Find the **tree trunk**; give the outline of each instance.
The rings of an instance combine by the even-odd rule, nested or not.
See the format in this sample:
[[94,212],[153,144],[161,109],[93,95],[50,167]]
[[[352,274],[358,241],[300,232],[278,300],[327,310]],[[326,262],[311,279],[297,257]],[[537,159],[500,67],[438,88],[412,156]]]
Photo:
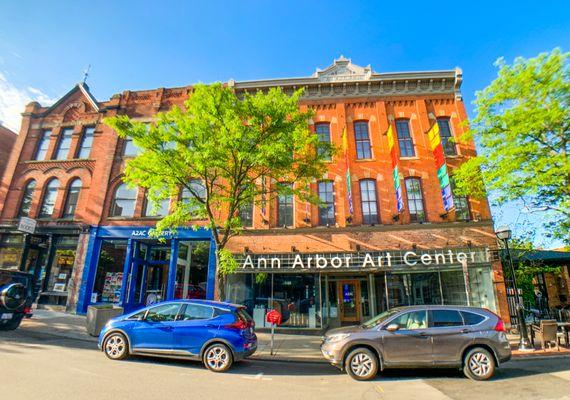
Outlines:
[[220,273],[219,264],[219,256],[216,250],[216,261],[215,284],[215,295],[214,299],[218,301],[226,301],[225,294],[225,289],[226,279],[225,275]]

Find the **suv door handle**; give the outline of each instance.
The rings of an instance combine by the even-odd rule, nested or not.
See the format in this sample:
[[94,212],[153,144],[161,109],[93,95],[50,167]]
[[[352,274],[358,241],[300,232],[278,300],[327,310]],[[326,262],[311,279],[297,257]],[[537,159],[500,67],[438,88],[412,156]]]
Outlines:
[[461,332],[463,334],[469,333],[471,331],[468,329],[462,329]]
[[425,339],[429,338],[429,335],[425,332],[421,332],[417,335],[420,337]]

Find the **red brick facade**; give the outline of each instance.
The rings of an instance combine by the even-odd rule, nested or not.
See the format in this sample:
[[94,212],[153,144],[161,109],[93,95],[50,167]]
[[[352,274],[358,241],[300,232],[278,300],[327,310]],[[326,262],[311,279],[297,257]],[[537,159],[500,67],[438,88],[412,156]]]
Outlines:
[[8,159],[11,153],[17,138],[16,134],[4,126],[0,125],[0,178],[1,178],[6,168],[8,163]]
[[[308,78],[273,81],[227,82],[238,94],[278,85],[288,93],[304,85],[307,91],[300,107],[311,107],[316,112],[311,125],[325,122],[329,124],[332,143],[341,146],[343,129],[347,131],[349,165],[352,179],[353,215],[348,212],[345,157],[341,153],[332,159],[324,179],[334,181],[335,226],[318,227],[318,206],[294,201],[294,225],[287,229],[277,227],[277,202],[268,203],[265,216],[259,206],[254,209],[253,228],[230,242],[230,249],[239,254],[246,248],[256,253],[289,252],[294,247],[304,252],[396,249],[416,247],[422,249],[474,246],[496,248],[490,211],[486,200],[469,199],[470,222],[456,222],[455,213],[444,210],[433,156],[429,148],[427,132],[439,116],[449,118],[452,134],[457,143],[457,155],[446,159],[450,171],[475,154],[474,143],[460,140],[466,128],[463,122],[468,118],[460,95],[461,73],[457,70],[437,72],[377,74],[340,58],[334,65]],[[0,225],[8,227],[16,224],[25,186],[33,179],[36,183],[29,216],[38,219],[40,206],[48,182],[55,177],[60,183],[52,218],[40,219],[40,226],[87,225],[154,225],[156,218],[143,217],[144,191],[139,189],[133,218],[109,217],[114,192],[121,180],[127,158],[123,156],[125,141],[102,122],[105,117],[124,114],[141,121],[152,121],[154,113],[182,104],[191,92],[191,87],[124,92],[113,96],[107,101],[99,102],[94,99],[86,85],[80,83],[52,107],[44,107],[32,102],[25,109],[21,130],[9,159],[0,189]],[[404,178],[417,176],[421,181],[426,219],[425,224],[411,224],[407,210],[398,216],[386,133],[390,124],[399,119],[408,119],[415,153],[414,157],[400,157],[399,167],[404,193],[405,211],[407,207]],[[363,226],[359,185],[361,179],[374,179],[378,203],[379,223],[374,226]],[[354,121],[365,121],[368,125],[372,157],[365,160],[358,160],[356,154]],[[70,183],[77,178],[81,179],[81,189],[75,215],[72,219],[63,219],[63,210]],[[508,319],[504,285],[500,263],[493,262],[495,290],[499,309],[504,318]],[[64,128],[73,128],[70,150],[66,160],[53,160]],[[95,127],[92,149],[88,158],[76,159],[83,134],[88,127]],[[45,160],[35,161],[40,139],[46,130],[52,131]]]

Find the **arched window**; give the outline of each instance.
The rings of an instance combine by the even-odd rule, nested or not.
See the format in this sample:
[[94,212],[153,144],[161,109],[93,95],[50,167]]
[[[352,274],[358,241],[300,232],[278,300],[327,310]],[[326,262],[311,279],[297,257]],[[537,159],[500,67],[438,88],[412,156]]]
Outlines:
[[48,184],[46,188],[44,193],[43,198],[40,209],[39,218],[48,218],[52,217],[54,210],[57,197],[57,193],[60,185],[59,180],[53,178]]
[[23,216],[28,217],[30,210],[34,192],[36,187],[36,180],[30,180],[25,187],[23,193],[22,199],[20,205],[18,216],[22,217]]
[[75,213],[82,184],[81,185],[81,180],[78,178],[73,180],[69,186],[65,203],[63,214],[63,218],[73,218]]
[[134,214],[135,207],[137,195],[136,189],[130,188],[124,183],[122,183],[116,188],[112,203],[110,217],[132,217]]
[[163,199],[157,203],[150,200],[148,196],[148,191],[145,197],[145,199],[143,212],[143,216],[148,217],[157,217],[164,216],[168,215],[170,199]]

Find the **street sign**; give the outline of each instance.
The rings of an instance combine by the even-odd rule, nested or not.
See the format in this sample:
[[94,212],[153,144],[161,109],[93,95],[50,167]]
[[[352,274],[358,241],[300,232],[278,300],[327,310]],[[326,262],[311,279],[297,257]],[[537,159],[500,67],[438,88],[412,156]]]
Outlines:
[[33,234],[35,231],[37,225],[37,221],[34,219],[26,217],[21,217],[19,221],[18,230],[21,231],[25,233]]
[[275,327],[276,325],[280,325],[282,320],[282,316],[281,313],[274,309],[267,312],[266,317],[266,321],[271,324],[271,334],[270,351],[270,355],[274,355],[274,341]]
[[267,322],[271,324],[278,325],[282,324],[281,323],[282,317],[280,313],[276,310],[271,310],[267,313],[266,318]]

